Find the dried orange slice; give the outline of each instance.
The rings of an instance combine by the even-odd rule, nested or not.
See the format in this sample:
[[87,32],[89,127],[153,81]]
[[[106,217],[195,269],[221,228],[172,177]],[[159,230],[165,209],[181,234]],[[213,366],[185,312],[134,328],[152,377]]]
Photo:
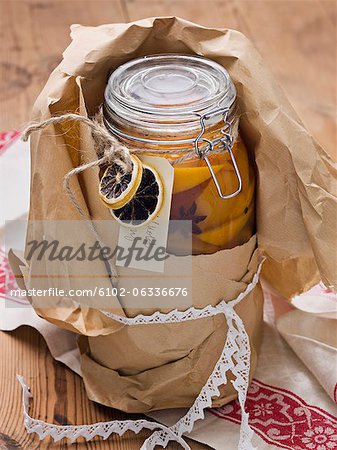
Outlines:
[[126,172],[124,167],[117,163],[114,163],[108,166],[101,179],[99,185],[99,195],[106,206],[113,209],[119,209],[128,203],[135,194],[140,185],[142,177],[142,162],[134,155],[130,155],[132,163],[132,169],[130,172]]
[[158,214],[163,202],[163,184],[157,171],[148,165],[143,163],[143,169],[141,182],[135,194],[128,203],[121,208],[110,210],[113,217],[120,223],[125,226],[132,227],[137,227],[145,225],[154,219]]

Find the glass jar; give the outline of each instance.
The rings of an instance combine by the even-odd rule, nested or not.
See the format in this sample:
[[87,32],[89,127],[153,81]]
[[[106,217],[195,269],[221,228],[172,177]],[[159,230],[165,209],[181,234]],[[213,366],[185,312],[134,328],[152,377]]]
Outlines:
[[254,171],[249,162],[247,151],[238,131],[239,118],[236,103],[236,91],[228,73],[220,64],[202,57],[174,54],[163,54],[144,57],[132,60],[122,65],[111,74],[106,88],[103,108],[104,122],[108,130],[129,147],[148,150],[148,154],[167,158],[174,165],[174,180],[170,219],[191,221],[193,254],[211,253],[243,244],[254,234],[255,220],[255,188]]

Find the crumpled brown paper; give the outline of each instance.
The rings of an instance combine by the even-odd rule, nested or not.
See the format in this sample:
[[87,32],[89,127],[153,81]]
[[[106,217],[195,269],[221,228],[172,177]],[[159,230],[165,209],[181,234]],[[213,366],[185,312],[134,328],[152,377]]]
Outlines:
[[[237,31],[205,28],[175,17],[145,19],[127,24],[116,24],[93,27],[72,26],[72,42],[64,54],[63,60],[50,77],[34,107],[33,118],[40,121],[59,114],[76,111],[84,115],[93,115],[102,102],[104,90],[110,72],[124,62],[143,55],[163,53],[185,53],[202,55],[218,62],[228,70],[237,88],[239,108],[242,112],[240,132],[255,163],[258,180],[257,197],[257,237],[259,250],[267,256],[263,276],[273,287],[288,298],[310,287],[321,277],[327,285],[337,287],[336,165],[306,130],[249,40]],[[124,327],[102,318],[101,313],[93,309],[75,307],[65,311],[60,308],[37,311],[44,317],[53,322],[91,337],[80,337],[84,378],[90,398],[129,411],[138,411],[190,405],[214,366],[224,341],[226,326],[222,316],[189,323],[128,327]],[[68,123],[43,130],[33,136],[31,145],[32,171],[29,238],[40,238],[33,222],[39,220],[81,219],[71,204],[62,188],[64,175],[80,163],[96,159],[90,131],[82,125]],[[200,286],[206,294],[197,307],[236,297],[252,279],[247,265],[257,266],[254,239],[238,248],[211,255],[222,266],[224,277],[212,277],[213,267],[206,260],[207,256],[198,256],[198,265],[205,258],[210,289],[206,289],[204,280]],[[95,220],[111,220],[109,213],[97,197],[98,168],[81,173],[71,184],[82,208]],[[252,347],[252,375],[255,367],[262,313],[262,294],[259,286],[237,307],[248,331]],[[110,310],[118,314],[129,314],[113,298]],[[217,404],[222,404],[234,397],[227,386]],[[240,268],[233,274],[231,267]],[[124,352],[116,352],[121,345]],[[31,267],[26,269],[28,278]]]

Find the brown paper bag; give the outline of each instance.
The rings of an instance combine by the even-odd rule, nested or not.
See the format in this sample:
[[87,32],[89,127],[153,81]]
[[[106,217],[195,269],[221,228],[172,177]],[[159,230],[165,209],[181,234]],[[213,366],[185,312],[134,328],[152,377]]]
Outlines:
[[[258,251],[267,257],[263,272],[264,278],[276,289],[288,298],[310,287],[321,277],[327,285],[337,287],[336,220],[336,186],[337,174],[336,165],[308,133],[269,72],[255,48],[241,33],[231,30],[208,29],[174,17],[146,19],[127,24],[116,24],[93,27],[72,26],[72,42],[65,52],[63,60],[53,72],[35,104],[33,118],[38,121],[67,112],[78,112],[83,115],[93,115],[103,100],[104,89],[110,72],[126,61],[144,55],[170,52],[202,55],[218,62],[228,70],[236,86],[239,106],[243,113],[240,124],[240,132],[255,162],[258,179],[257,202],[257,235]],[[89,398],[128,411],[145,411],[170,407],[190,406],[214,366],[226,334],[226,324],[221,316],[188,323],[128,327],[108,319],[96,309],[74,305],[67,308],[38,309],[39,314],[54,323],[81,333],[80,343],[84,377]],[[33,136],[31,145],[32,171],[29,239],[40,239],[40,232],[33,222],[39,220],[62,220],[81,219],[62,188],[64,176],[80,163],[94,160],[96,156],[90,131],[83,125],[66,123],[43,130]],[[194,258],[193,271],[203,266],[207,276],[199,280],[200,294],[195,300],[198,307],[237,297],[251,281],[257,266],[255,237],[240,247]],[[98,168],[86,171],[73,180],[72,189],[83,210],[94,220],[111,220],[109,213],[97,197]],[[256,364],[262,316],[262,290],[258,285],[236,308],[246,327],[252,348],[252,377]],[[220,405],[233,398],[233,392],[228,385],[214,404]],[[123,309],[116,298],[111,302],[111,312],[129,316],[133,312]],[[214,261],[223,271],[223,276],[214,276],[209,261]],[[27,280],[34,267],[25,268]]]

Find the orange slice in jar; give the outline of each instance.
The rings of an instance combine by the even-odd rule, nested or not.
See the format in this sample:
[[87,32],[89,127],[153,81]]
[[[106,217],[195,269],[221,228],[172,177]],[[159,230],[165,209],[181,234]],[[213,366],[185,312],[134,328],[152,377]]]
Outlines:
[[[210,172],[204,161],[198,161],[199,165],[186,165],[176,165],[174,168],[174,173],[173,194],[177,194],[193,188],[207,180],[209,180],[211,176]],[[215,173],[219,172],[223,167],[223,165],[220,164],[212,166]]]
[[[191,189],[207,180],[211,180],[211,174],[204,160],[195,158],[193,160],[189,159],[174,166],[174,175],[173,194],[177,194],[184,191]],[[212,166],[212,168],[215,174],[232,167],[228,153],[222,153],[218,154],[214,153],[209,155],[208,158]],[[235,143],[233,147],[233,152],[238,147],[239,143]]]
[[[192,229],[192,239],[193,253],[212,253],[218,249],[225,248],[230,248],[241,244],[249,239],[254,230],[254,204],[255,182],[253,170],[250,166],[243,143],[238,142],[235,148],[235,155],[242,179],[242,190],[238,195],[230,199],[221,199],[212,178],[208,179],[192,188],[175,194],[172,198],[171,219],[176,220],[190,220]],[[238,180],[232,163],[227,154],[213,156],[213,166],[221,160],[221,169],[217,173],[217,177],[224,193],[228,194],[235,191],[238,186]]]
[[[213,180],[210,181],[198,197],[196,201],[198,208],[198,214],[206,215],[207,219],[203,223],[202,231],[204,231],[216,228],[229,221],[241,217],[252,202],[254,198],[255,188],[254,176],[248,180],[242,173],[243,183],[242,191],[236,196],[230,199],[221,199],[214,184]],[[227,193],[235,191],[237,188],[237,180],[235,175],[227,172],[225,174],[227,181],[226,186],[231,186],[223,192]],[[227,182],[231,177],[232,179],[230,183]]]
[[130,155],[132,165],[132,169],[130,172],[126,172],[124,167],[118,163],[114,163],[108,166],[101,179],[99,185],[99,194],[101,199],[107,207],[114,209],[118,209],[126,205],[132,198],[135,194],[141,183],[143,169],[141,161],[134,155]]
[[244,209],[241,215],[231,219],[217,227],[202,233],[197,237],[204,243],[211,246],[216,245],[222,248],[231,248],[244,243],[247,242],[252,235],[254,231],[255,212],[254,207],[254,202],[252,201],[250,205]]
[[[233,198],[225,199],[221,199],[212,178],[206,183],[205,188],[201,190],[196,199],[198,214],[207,216],[202,225],[202,231],[206,231],[220,226],[225,223],[242,215],[246,208],[250,205],[253,200],[255,192],[255,182],[253,169],[251,168],[245,151],[238,146],[235,156],[240,172],[242,180],[242,191]],[[237,190],[238,186],[238,180],[233,165],[229,159],[223,165],[222,169],[216,175],[220,185],[224,194],[228,194]]]

